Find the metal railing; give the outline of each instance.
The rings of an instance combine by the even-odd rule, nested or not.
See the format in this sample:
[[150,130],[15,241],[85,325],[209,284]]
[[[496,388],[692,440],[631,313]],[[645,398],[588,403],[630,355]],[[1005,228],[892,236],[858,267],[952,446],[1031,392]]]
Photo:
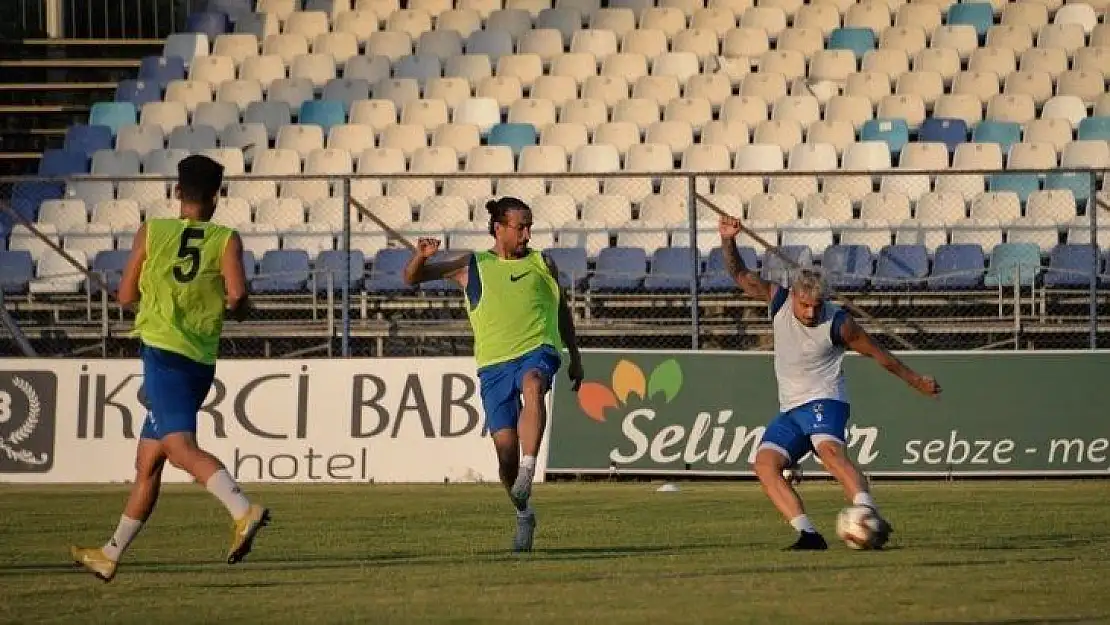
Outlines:
[[[1110,310],[1110,268],[1105,267],[1109,230],[1098,215],[1109,199],[1103,169],[1045,170],[674,172],[230,176],[214,220],[238,227],[255,262],[256,309],[247,323],[225,326],[227,356],[316,355],[329,356],[469,353],[470,334],[461,293],[444,283],[408,290],[384,273],[397,246],[365,213],[367,209],[406,237],[435,236],[444,239],[445,253],[489,246],[484,200],[501,195],[523,196],[534,208],[533,246],[557,251],[582,342],[587,346],[688,349],[768,349],[772,335],[764,305],[743,298],[722,271],[713,205],[743,218],[747,226],[788,253],[799,265],[817,268],[865,314],[863,325],[891,348],[942,349],[1092,349],[1110,343],[1110,326],[1100,321]],[[88,251],[86,261],[114,283],[140,218],[173,214],[172,178],[78,176],[65,179],[0,179],[0,200],[31,216],[40,196],[86,198],[85,214],[73,215],[80,205],[54,203],[36,213],[41,223],[55,223],[57,241],[67,249]],[[16,226],[7,248],[33,252],[37,271],[72,274],[71,286],[10,289],[4,303],[32,344],[45,353],[129,354],[130,314],[73,268],[43,262],[49,251],[35,237]],[[742,253],[770,281],[789,281],[789,267],[743,234],[738,240]],[[267,250],[304,250],[293,266]],[[95,263],[92,252],[108,248],[115,253]]]
[[205,7],[205,0],[3,0],[4,11],[13,13],[11,24],[18,24],[22,31],[16,34],[23,37],[48,37],[56,39],[97,40],[161,39],[172,33],[182,31],[190,14]]

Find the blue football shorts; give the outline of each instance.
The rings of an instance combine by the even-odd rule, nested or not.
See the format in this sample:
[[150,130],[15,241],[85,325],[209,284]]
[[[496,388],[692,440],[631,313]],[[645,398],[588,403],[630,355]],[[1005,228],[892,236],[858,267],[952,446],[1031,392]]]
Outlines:
[[788,466],[792,466],[808,453],[815,450],[815,446],[824,440],[830,440],[844,444],[846,439],[846,429],[850,414],[850,404],[841,401],[829,399],[819,399],[800,405],[778,415],[768,424],[762,438],[760,449],[767,448],[778,452],[788,459]]
[[165,350],[143,345],[140,352],[143,368],[143,392],[148,412],[141,433],[141,438],[160,440],[168,434],[185,432],[195,434],[197,429],[197,414],[208,394],[214,380],[215,366],[197,362],[184,356]]
[[553,381],[561,365],[561,356],[556,349],[548,345],[542,345],[512,360],[484,367],[478,371],[481,398],[486,418],[487,432],[493,433],[506,428],[516,429],[522,404],[521,394],[525,375],[532,370],[538,373],[543,381],[545,392],[550,389]]

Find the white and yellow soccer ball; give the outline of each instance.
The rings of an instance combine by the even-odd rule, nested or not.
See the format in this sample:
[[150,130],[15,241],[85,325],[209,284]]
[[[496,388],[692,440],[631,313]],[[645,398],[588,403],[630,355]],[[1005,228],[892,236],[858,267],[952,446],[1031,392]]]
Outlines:
[[838,514],[836,525],[837,536],[851,549],[860,550],[880,549],[886,542],[888,537],[884,529],[885,523],[872,508],[865,506],[853,505],[842,509]]

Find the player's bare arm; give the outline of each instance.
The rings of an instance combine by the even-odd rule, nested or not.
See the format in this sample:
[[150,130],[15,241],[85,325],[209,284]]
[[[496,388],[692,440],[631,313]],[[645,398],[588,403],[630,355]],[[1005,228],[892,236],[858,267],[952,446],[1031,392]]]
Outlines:
[[[559,330],[561,338],[568,351],[570,359],[568,366],[567,374],[572,383],[572,390],[577,391],[584,377],[584,370],[582,365],[580,352],[577,344],[576,333],[572,314],[569,306],[567,294],[565,289],[560,289],[559,312]],[[552,276],[557,280],[560,274],[556,263],[545,254],[544,259]]]
[[873,359],[881,366],[904,381],[910,386],[925,395],[930,396],[938,396],[941,392],[941,388],[935,379],[930,376],[923,376],[914,371],[875,341],[850,315],[847,320],[841,327],[840,331],[842,340],[846,346],[860,354]]
[[142,224],[134,237],[130,254],[121,279],[116,298],[123,307],[131,307],[138,303],[140,296],[139,286],[143,264],[146,259],[146,225]]
[[238,233],[234,233],[228,241],[221,259],[221,272],[224,282],[226,305],[230,317],[240,321],[245,318],[249,308],[247,282],[242,259],[243,248],[241,239]]
[[404,279],[406,284],[413,285],[432,280],[443,279],[452,280],[465,289],[471,254],[467,253],[444,261],[433,263],[426,262],[440,249],[441,241],[434,238],[420,238],[417,242],[417,250],[404,269]]
[[762,279],[757,273],[746,266],[740,255],[735,241],[736,237],[741,231],[741,220],[731,217],[721,216],[719,223],[719,232],[721,236],[723,258],[725,263],[726,269],[744,293],[749,297],[769,303],[777,290],[778,286]]

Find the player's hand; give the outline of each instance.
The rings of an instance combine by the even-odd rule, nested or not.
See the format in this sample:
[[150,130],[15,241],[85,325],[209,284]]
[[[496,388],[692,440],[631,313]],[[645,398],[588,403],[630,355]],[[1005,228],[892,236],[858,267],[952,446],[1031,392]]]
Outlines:
[[734,238],[740,233],[742,225],[740,220],[736,218],[722,215],[719,220],[719,233],[723,239],[729,239]]
[[572,383],[572,390],[576,392],[578,391],[584,378],[584,370],[580,359],[575,358],[570,361],[568,367],[567,374]]
[[911,386],[926,396],[935,397],[939,396],[942,391],[941,387],[934,377],[930,376],[923,376],[919,375],[914,377]]
[[420,238],[417,242],[417,254],[423,258],[427,259],[434,255],[439,250],[441,243],[440,239],[432,238]]

